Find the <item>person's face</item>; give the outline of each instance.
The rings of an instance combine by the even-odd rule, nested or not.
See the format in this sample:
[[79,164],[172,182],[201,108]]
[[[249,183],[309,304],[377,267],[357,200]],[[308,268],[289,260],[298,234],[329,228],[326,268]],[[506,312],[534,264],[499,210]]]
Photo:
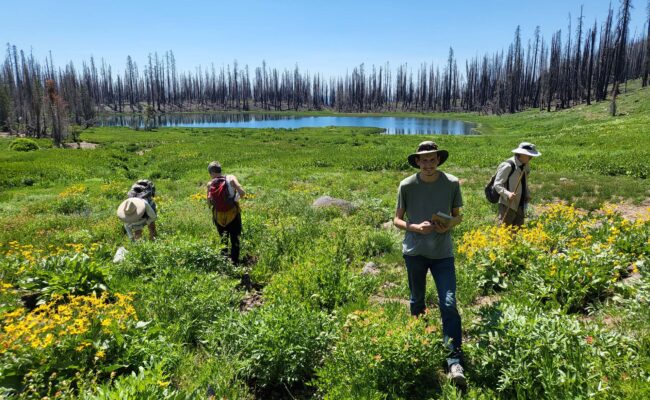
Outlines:
[[434,175],[436,171],[438,164],[438,156],[436,152],[431,154],[427,154],[416,157],[415,160],[416,163],[420,168],[421,173],[427,176]]
[[531,159],[532,159],[532,156],[520,154],[518,156],[521,163],[526,164],[528,164]]

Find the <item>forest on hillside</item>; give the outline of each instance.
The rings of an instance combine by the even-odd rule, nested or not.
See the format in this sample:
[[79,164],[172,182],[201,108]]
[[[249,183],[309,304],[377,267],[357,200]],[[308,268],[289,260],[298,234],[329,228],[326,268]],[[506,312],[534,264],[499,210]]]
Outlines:
[[476,112],[488,114],[512,113],[532,107],[549,111],[612,98],[612,114],[616,113],[616,97],[627,80],[641,78],[643,86],[647,85],[650,72],[650,2],[648,2],[648,19],[641,33],[629,34],[631,0],[620,0],[617,11],[610,7],[606,21],[589,23],[583,19],[582,7],[577,18],[570,18],[567,29],[553,32],[550,41],[543,37],[539,25],[525,44],[519,26],[515,28],[513,41],[504,50],[471,59],[460,66],[451,47],[445,65],[399,65],[394,69],[388,64],[368,67],[362,63],[345,76],[327,77],[296,68],[280,70],[263,64],[252,69],[237,62],[217,68],[213,64],[208,68],[197,67],[195,72],[177,70],[173,51],[149,54],[146,65],[139,65],[128,55],[123,72],[92,57],[79,68],[71,62],[62,67],[55,67],[51,52],[44,62],[39,62],[34,55],[7,44],[5,61],[0,69],[0,130],[35,137],[51,136],[57,144],[65,138],[71,124],[86,127],[94,124],[98,112],[141,113],[237,110],[243,111],[256,110],[289,111],[322,110],[341,112]]

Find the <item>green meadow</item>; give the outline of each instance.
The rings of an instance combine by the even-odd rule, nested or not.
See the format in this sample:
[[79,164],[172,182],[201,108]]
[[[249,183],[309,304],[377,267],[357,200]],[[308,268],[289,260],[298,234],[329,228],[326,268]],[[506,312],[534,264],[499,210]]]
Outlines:
[[[428,315],[413,320],[408,313],[408,287],[400,247],[403,234],[391,227],[399,181],[416,172],[405,161],[418,143],[431,137],[382,135],[376,128],[234,129],[174,128],[137,131],[126,128],[88,128],[80,139],[99,145],[93,149],[61,149],[40,138],[37,151],[10,150],[11,138],[0,138],[0,340],[0,396],[20,398],[204,398],[210,389],[218,399],[276,398],[375,399],[448,398],[650,398],[650,284],[648,262],[650,251],[650,149],[650,90],[633,81],[618,100],[618,116],[610,117],[608,102],[550,112],[531,110],[512,115],[443,114],[421,116],[454,118],[477,123],[479,135],[432,137],[451,157],[440,169],[461,178],[464,222],[453,231],[469,388],[463,394],[447,381],[444,372],[445,355],[433,281],[428,282]],[[532,162],[529,182],[533,197],[527,228],[516,234],[496,227],[496,208],[483,197],[483,187],[498,166],[521,141],[532,141],[543,154]],[[235,174],[249,195],[242,200],[244,266],[235,267],[221,256],[220,242],[204,199],[208,162],[219,159],[226,174]],[[115,212],[132,183],[144,177],[156,184],[159,240],[129,243]],[[350,201],[352,209],[311,207],[315,199],[326,195]],[[123,263],[111,262],[119,245],[129,250]],[[374,273],[361,273],[368,261],[376,265]],[[242,285],[243,274],[250,274],[252,286]]]

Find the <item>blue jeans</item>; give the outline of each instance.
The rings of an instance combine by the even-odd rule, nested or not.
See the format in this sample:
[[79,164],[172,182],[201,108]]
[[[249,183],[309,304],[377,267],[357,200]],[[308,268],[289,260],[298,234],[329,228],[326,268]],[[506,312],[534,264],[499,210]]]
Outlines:
[[462,343],[461,319],[456,306],[456,278],[454,261],[453,257],[441,259],[431,259],[421,256],[414,256],[404,255],[407,270],[410,293],[410,311],[413,316],[423,314],[426,308],[425,301],[427,272],[431,271],[437,290],[443,329],[444,340],[451,352],[447,361],[449,365],[460,362],[460,350]]

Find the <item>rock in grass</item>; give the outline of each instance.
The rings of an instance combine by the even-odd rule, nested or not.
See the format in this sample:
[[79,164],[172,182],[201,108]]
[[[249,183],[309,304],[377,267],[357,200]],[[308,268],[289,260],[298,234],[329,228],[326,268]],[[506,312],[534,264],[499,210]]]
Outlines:
[[377,266],[374,262],[369,262],[364,265],[364,266],[361,272],[362,275],[375,275],[379,274],[380,271]]
[[322,196],[317,199],[313,202],[312,207],[317,208],[322,208],[334,206],[339,208],[344,211],[348,212],[354,209],[354,207],[352,203],[348,201],[341,199],[335,198],[328,196]]
[[119,263],[123,261],[125,257],[128,252],[124,247],[119,247],[117,250],[113,259],[113,263]]

